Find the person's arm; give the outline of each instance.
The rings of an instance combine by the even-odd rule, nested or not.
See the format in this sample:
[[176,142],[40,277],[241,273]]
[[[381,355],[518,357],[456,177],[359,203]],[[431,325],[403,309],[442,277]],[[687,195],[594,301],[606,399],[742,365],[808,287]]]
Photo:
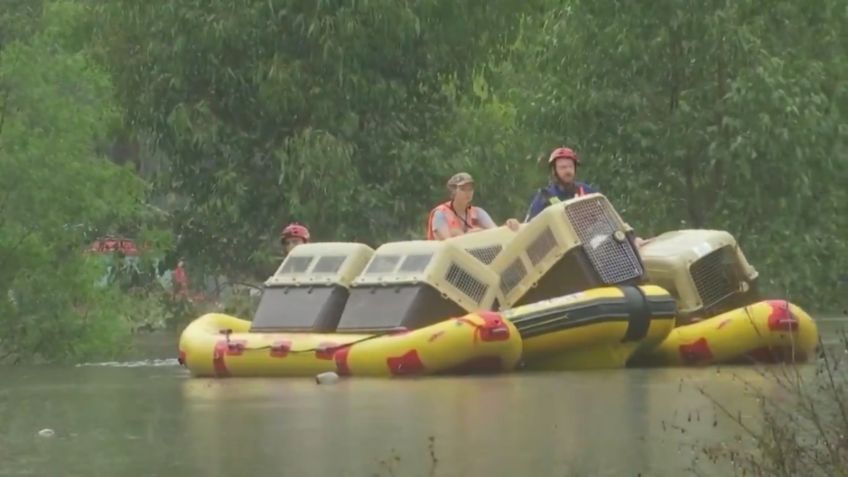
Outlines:
[[444,214],[440,209],[434,212],[432,224],[432,230],[435,236],[439,240],[446,240],[452,236],[449,229],[446,218]]
[[[471,231],[477,231],[486,229],[490,229],[498,227],[497,225],[488,213],[483,208],[478,207],[476,208],[478,227],[473,228]],[[519,222],[514,218],[510,218],[504,224],[513,231],[517,231],[520,226]]]
[[544,200],[542,196],[541,192],[537,192],[534,196],[529,207],[527,214],[525,217],[524,222],[527,223],[544,209]]
[[480,207],[475,207],[477,216],[477,226],[471,230],[489,229],[497,227],[497,226],[489,214],[485,210]]
[[642,238],[637,236],[634,240],[634,243],[637,248],[640,248],[646,245],[654,239],[656,237],[653,237],[645,239]]

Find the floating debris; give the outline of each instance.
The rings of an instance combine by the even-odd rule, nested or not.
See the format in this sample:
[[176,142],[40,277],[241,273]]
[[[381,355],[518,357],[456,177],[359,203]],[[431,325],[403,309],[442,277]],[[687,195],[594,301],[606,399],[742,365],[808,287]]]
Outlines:
[[317,375],[315,379],[317,384],[332,384],[336,383],[339,379],[339,377],[337,373],[331,371],[329,372],[325,372]]
[[156,359],[122,362],[114,361],[94,363],[85,363],[77,364],[76,367],[118,367],[122,368],[149,367],[175,367],[179,366],[178,360],[174,358],[170,358],[168,359]]

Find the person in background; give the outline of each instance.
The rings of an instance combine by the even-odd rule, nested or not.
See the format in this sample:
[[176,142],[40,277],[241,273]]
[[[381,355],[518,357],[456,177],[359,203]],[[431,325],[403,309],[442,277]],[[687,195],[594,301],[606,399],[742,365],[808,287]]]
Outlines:
[[538,191],[533,198],[524,221],[529,221],[550,205],[577,197],[592,193],[598,192],[595,188],[583,182],[576,181],[577,166],[581,163],[577,155],[570,147],[558,147],[550,155],[548,161],[551,176],[549,183]]
[[284,254],[288,255],[295,246],[303,244],[310,242],[310,234],[308,229],[303,225],[296,223],[292,223],[284,227],[281,233],[280,239]]
[[[528,222],[550,205],[599,191],[585,182],[576,181],[577,167],[581,162],[575,151],[567,147],[558,147],[549,155],[548,162],[551,177],[548,185],[540,189],[533,198],[524,221]],[[640,248],[653,239],[644,239],[638,236],[634,238],[635,247]]]
[[178,262],[172,273],[172,279],[174,294],[176,298],[188,300],[190,298],[189,289],[189,283],[187,273],[185,267],[186,263],[184,258],[181,257]]
[[[451,177],[447,183],[450,199],[432,209],[428,218],[426,234],[428,240],[443,240],[469,233],[473,233],[478,231],[497,227],[489,214],[480,207],[471,205],[474,194],[474,181],[471,175],[465,172],[460,172]],[[505,225],[514,231],[518,229],[520,224],[516,219],[512,218],[506,221]]]

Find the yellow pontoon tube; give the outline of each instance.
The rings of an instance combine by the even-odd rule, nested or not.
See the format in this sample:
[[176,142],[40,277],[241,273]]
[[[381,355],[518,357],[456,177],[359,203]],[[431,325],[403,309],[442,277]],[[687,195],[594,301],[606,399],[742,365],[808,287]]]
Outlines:
[[513,323],[521,335],[523,343],[523,364],[530,369],[572,369],[617,368],[624,367],[631,356],[638,350],[656,346],[672,331],[675,318],[675,302],[668,292],[657,286],[638,286],[602,287],[522,306],[501,312],[502,316]]
[[442,374],[459,374],[508,371],[515,368],[521,356],[521,339],[514,326],[494,312],[480,312],[446,320],[418,330],[369,334],[325,333],[249,333],[250,322],[222,314],[207,314],[192,322],[183,332],[179,343],[180,361],[196,376],[311,376],[332,370],[346,376],[396,376]]
[[800,308],[782,300],[763,301],[758,290],[759,273],[750,265],[735,238],[726,231],[702,229],[684,229],[665,233],[655,237],[640,250],[650,282],[671,291],[677,303],[677,327],[657,349],[636,354],[631,364],[672,365],[687,365],[789,361],[800,362],[806,360],[815,352],[818,336],[816,325],[810,316]]
[[252,322],[220,314],[209,314],[199,318],[184,331],[180,343],[181,360],[197,376],[308,376],[333,370],[342,375],[384,376],[499,371],[513,369],[521,357],[521,339],[515,327],[495,313],[475,310],[490,310],[498,295],[498,277],[476,258],[456,245],[433,241],[410,241],[385,244],[375,251],[360,244],[348,243],[309,244],[296,247],[269,280]]
[[675,328],[658,347],[640,353],[634,359],[634,364],[676,366],[765,362],[803,362],[814,356],[818,340],[818,331],[815,321],[801,308],[784,300],[766,300],[730,311],[702,321]]

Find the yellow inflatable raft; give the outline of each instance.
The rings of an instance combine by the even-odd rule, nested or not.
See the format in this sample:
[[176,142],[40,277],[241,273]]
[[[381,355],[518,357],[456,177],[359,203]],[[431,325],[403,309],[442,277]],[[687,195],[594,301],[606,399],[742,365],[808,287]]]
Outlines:
[[669,293],[659,286],[642,286],[602,287],[518,307],[502,312],[503,317],[515,324],[523,340],[523,364],[529,369],[577,369],[622,368],[637,350],[655,347],[673,330],[675,316],[675,302]]
[[386,243],[375,250],[360,243],[309,243],[294,248],[267,282],[252,322],[214,313],[197,319],[182,333],[179,358],[197,376],[310,376],[329,371],[351,376],[386,376],[509,371],[519,366],[531,369],[576,369],[613,368],[642,364],[671,366],[773,361],[804,361],[815,352],[818,334],[815,323],[803,310],[785,301],[758,301],[758,273],[750,266],[732,235],[721,231],[693,229],[661,234],[637,250],[633,232],[603,195],[592,194],[553,205],[515,232],[503,227],[445,241],[418,240]]
[[251,322],[222,314],[207,314],[194,321],[183,331],[179,345],[180,361],[196,376],[311,376],[332,370],[343,376],[398,376],[440,374],[459,374],[508,371],[517,367],[521,353],[521,339],[514,325],[492,312],[480,312],[446,320],[414,331],[395,331],[376,334],[317,333],[249,333]]
[[719,364],[740,364],[786,362],[803,362],[814,356],[817,345],[818,331],[815,321],[802,308],[783,300],[766,300],[730,311],[702,321],[675,328],[658,347],[646,350],[634,357],[633,365],[688,366]]

